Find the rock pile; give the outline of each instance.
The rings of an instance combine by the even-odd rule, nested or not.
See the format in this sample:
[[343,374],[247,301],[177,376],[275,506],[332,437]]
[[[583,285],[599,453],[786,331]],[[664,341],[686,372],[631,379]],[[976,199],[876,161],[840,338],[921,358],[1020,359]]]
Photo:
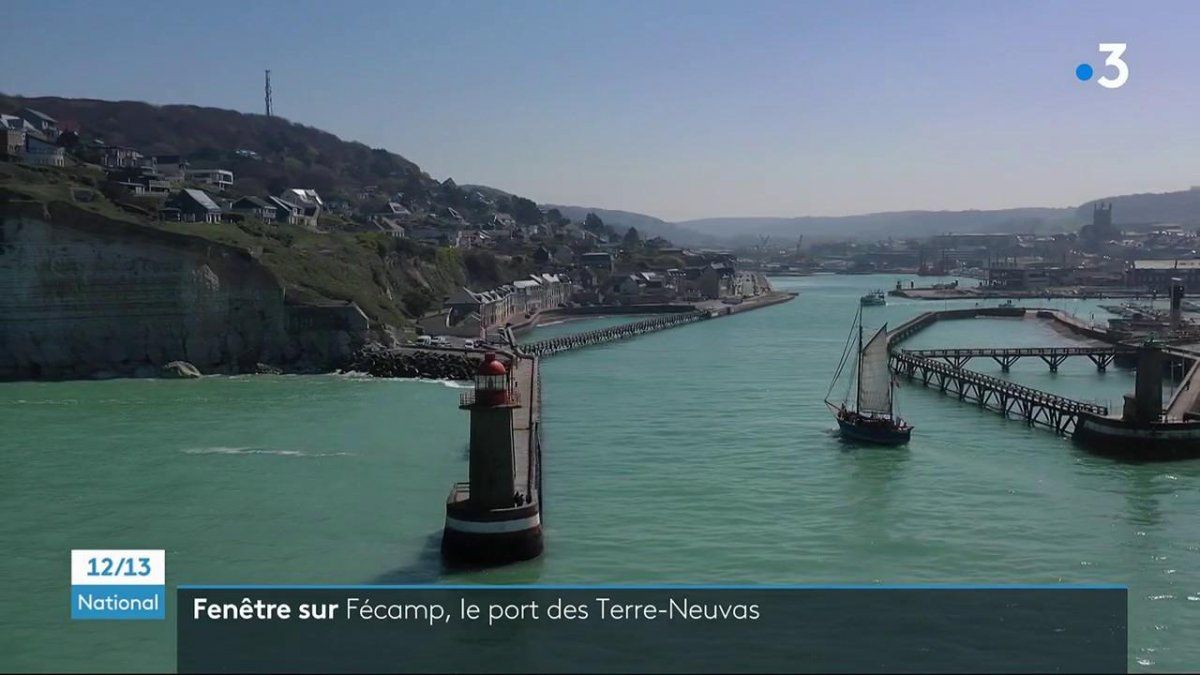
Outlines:
[[478,366],[479,355],[466,352],[426,350],[407,350],[390,348],[376,344],[368,344],[357,353],[351,363],[350,370],[378,377],[471,380]]

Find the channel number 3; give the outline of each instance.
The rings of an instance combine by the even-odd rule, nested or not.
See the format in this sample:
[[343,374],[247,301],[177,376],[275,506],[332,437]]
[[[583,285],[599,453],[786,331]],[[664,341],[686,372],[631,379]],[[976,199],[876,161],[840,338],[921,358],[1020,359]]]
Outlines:
[[1111,78],[1106,75],[1097,79],[1098,84],[1106,88],[1115,89],[1124,85],[1129,78],[1129,67],[1121,58],[1127,48],[1127,43],[1099,43],[1098,52],[1109,54],[1103,64],[1116,69],[1116,77]]

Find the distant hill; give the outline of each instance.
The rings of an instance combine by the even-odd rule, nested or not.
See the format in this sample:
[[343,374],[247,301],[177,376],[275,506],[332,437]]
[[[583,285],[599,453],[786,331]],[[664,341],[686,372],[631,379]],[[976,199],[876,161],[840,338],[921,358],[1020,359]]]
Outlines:
[[1191,190],[1161,193],[1145,193],[1113,196],[1088,202],[1078,207],[1076,215],[1078,219],[1090,222],[1094,205],[1099,202],[1111,202],[1113,206],[1113,220],[1116,225],[1128,225],[1158,223],[1177,223],[1187,225],[1200,225],[1200,188]]
[[709,246],[721,243],[721,238],[651,216],[643,214],[619,210],[550,204],[542,204],[546,208],[556,208],[566,217],[574,221],[582,221],[588,213],[595,213],[604,223],[614,227],[620,233],[631,227],[636,228],[643,237],[651,237],[660,236],[680,246]]
[[736,218],[711,218],[678,222],[674,225],[712,236],[723,237],[735,243],[763,235],[790,237],[834,238],[855,237],[902,237],[925,236],[948,232],[1057,232],[1076,229],[1083,222],[1073,208],[1017,208],[998,210],[889,212],[837,217],[807,217],[785,218],[758,217]]

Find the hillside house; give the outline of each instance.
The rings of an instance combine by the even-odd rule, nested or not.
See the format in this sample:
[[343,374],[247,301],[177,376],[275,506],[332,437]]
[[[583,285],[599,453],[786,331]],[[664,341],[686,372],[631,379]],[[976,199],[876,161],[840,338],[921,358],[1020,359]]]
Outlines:
[[303,209],[299,206],[289,201],[276,197],[267,197],[265,201],[276,208],[275,222],[296,225],[302,224],[303,220]]
[[162,179],[174,184],[180,184],[185,178],[188,167],[188,163],[179,155],[158,155],[153,158],[156,169]]
[[464,230],[457,232],[455,247],[460,249],[471,248],[480,248],[485,247],[491,242],[491,237],[486,233],[480,230]]
[[24,162],[31,165],[65,167],[65,153],[63,148],[52,142],[47,141],[32,134],[25,134],[25,143]]
[[722,262],[699,266],[692,266],[685,269],[686,279],[683,289],[688,298],[718,299],[734,295],[736,288],[736,273],[733,267],[726,263]]
[[396,238],[404,238],[406,235],[406,230],[401,221],[395,218],[384,216],[374,216],[371,221],[379,230],[388,234]]
[[302,210],[301,224],[316,229],[318,220],[324,209],[324,203],[315,189],[303,188],[292,188],[281,193],[278,197],[297,205]]
[[580,262],[582,266],[594,270],[612,272],[614,265],[613,257],[611,253],[605,252],[592,252],[590,253],[585,253],[580,256]]
[[207,193],[201,190],[193,189],[185,189],[179,191],[168,200],[166,206],[170,208],[178,209],[180,219],[184,222],[197,222],[216,223],[221,221],[222,210]]
[[400,203],[395,201],[388,201],[382,214],[382,215],[393,216],[406,216],[411,215],[410,210],[405,207]]
[[265,222],[276,222],[278,208],[274,204],[255,196],[246,196],[233,202],[231,209],[233,212],[238,213],[261,220]]
[[123,180],[118,181],[118,184],[126,188],[135,196],[143,196],[159,198],[169,197],[172,188],[169,182],[162,180],[154,173],[140,173],[128,176]]
[[142,165],[144,158],[142,154],[133,148],[124,146],[103,146],[101,149],[101,165],[106,168],[113,169],[122,169],[137,168]]
[[56,141],[60,133],[58,122],[53,118],[39,111],[29,108],[24,108],[18,114],[19,117],[30,125],[44,140],[51,141]]
[[192,170],[190,169],[185,172],[186,179],[191,182],[208,185],[220,191],[233,186],[234,178],[232,171],[221,169],[198,169]]

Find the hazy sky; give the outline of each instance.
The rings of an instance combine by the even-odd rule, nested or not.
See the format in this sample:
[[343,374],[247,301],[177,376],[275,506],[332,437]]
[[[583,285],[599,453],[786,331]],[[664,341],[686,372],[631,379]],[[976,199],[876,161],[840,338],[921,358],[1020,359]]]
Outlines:
[[[282,2],[74,2],[11,0],[5,3],[0,92],[186,103],[263,112],[262,69],[272,68],[276,114],[404,155],[438,178],[492,185],[543,201],[639,211],[670,219],[728,216],[832,215],[906,209],[951,209],[1073,205],[1107,194],[1182,189],[1200,181],[1200,5],[1132,2],[828,2]],[[1075,66],[1086,61],[1104,74],[1098,42],[1128,42],[1129,82],[1117,91],[1075,79]]]

